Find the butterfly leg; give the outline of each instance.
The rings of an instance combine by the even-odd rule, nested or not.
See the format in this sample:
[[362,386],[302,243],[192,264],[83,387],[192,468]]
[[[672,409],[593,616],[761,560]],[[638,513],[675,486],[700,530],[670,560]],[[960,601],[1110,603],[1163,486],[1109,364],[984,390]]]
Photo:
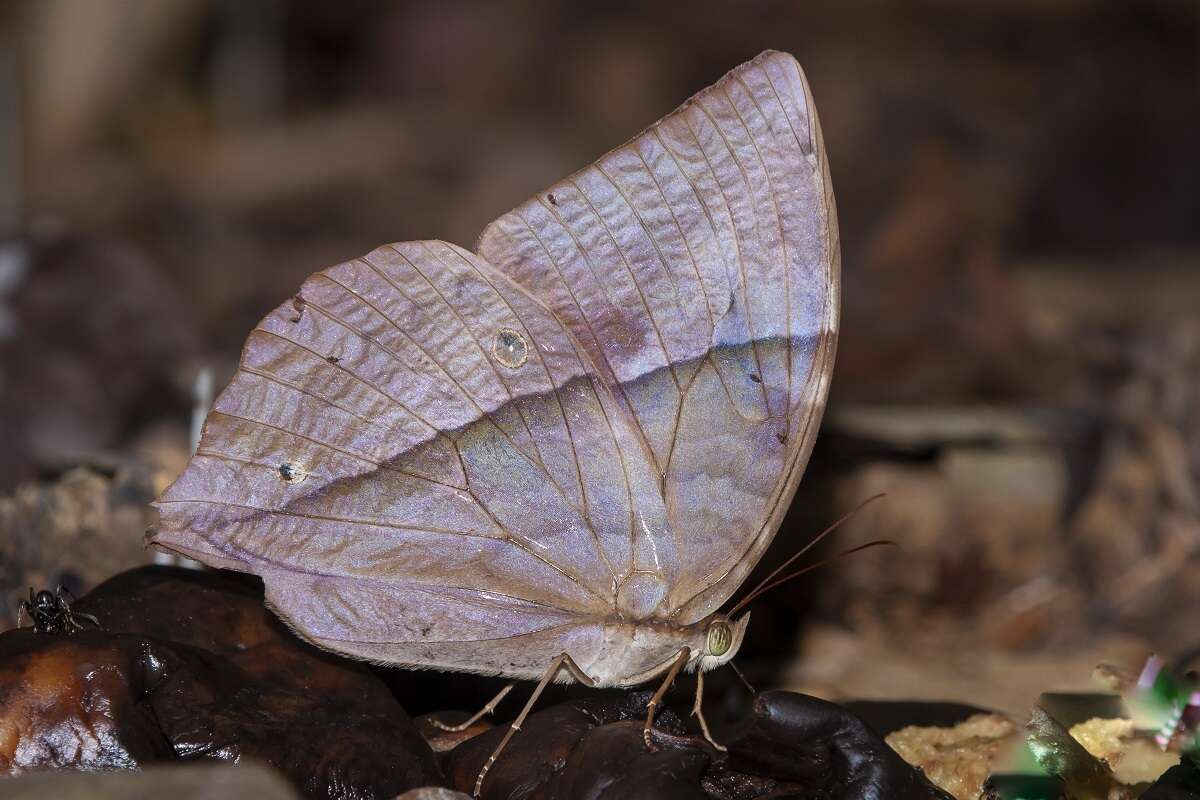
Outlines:
[[695,699],[692,711],[692,715],[696,717],[701,728],[705,740],[716,749],[722,752],[726,752],[727,748],[714,740],[708,726],[702,710],[702,702],[704,679],[702,670],[697,670],[697,683]]
[[564,667],[581,683],[590,687],[596,683],[578,666],[568,654],[564,652],[554,660],[540,681],[521,712],[513,722],[499,744],[486,761],[477,778],[473,792],[474,797],[479,796],[484,778],[488,771],[511,739],[520,729],[535,703],[548,685]]
[[690,648],[684,647],[668,671],[664,681],[648,703],[647,710],[647,716],[644,727],[643,736],[647,749],[653,752],[658,750],[651,740],[652,727],[656,709],[682,668],[687,662],[690,656]]
[[430,724],[441,730],[449,732],[458,732],[465,731],[481,718],[493,712],[505,696],[514,688],[515,684],[510,683],[503,687],[500,692],[477,713],[462,723],[450,726],[435,719],[429,719]]

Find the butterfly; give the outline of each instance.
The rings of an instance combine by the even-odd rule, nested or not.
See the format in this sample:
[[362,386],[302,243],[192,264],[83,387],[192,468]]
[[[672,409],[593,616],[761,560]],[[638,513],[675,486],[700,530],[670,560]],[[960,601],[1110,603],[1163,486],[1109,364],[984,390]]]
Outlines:
[[235,377],[213,405],[198,450],[181,476],[155,504],[161,516],[152,543],[209,565],[261,575],[267,604],[302,637],[323,648],[381,664],[541,680],[509,738],[548,682],[557,679],[620,688],[664,678],[648,709],[645,734],[649,746],[654,709],[680,670],[704,672],[729,662],[740,648],[750,615],[720,612],[768,547],[795,492],[819,427],[833,366],[839,314],[839,240],[828,163],[809,86],[794,57],[769,51],[738,67],[633,139],[489,224],[473,252],[438,240],[396,243],[316,274],[250,332]]

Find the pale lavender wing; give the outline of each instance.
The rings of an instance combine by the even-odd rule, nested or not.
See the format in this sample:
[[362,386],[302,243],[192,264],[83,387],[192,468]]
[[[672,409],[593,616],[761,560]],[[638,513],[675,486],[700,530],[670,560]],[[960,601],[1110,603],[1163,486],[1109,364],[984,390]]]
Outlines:
[[[436,665],[493,672],[496,665],[475,663],[475,642],[519,636],[623,612],[646,616],[664,603],[674,553],[660,554],[661,584],[647,588],[641,580],[649,530],[662,533],[666,511],[638,439],[587,356],[551,312],[473,254],[439,241],[394,245],[312,276],[295,298],[268,315],[248,337],[237,374],[210,413],[198,451],[181,477],[156,504],[161,514],[154,543],[212,564],[262,575],[270,604],[300,633],[336,650],[370,649],[397,663],[424,664],[413,644],[438,645]],[[543,667],[562,647],[551,653],[525,653]]]
[[839,243],[828,165],[811,96],[800,67],[789,54],[769,52],[736,69],[628,143],[490,224],[478,244],[479,253],[542,301],[569,327],[631,419],[660,477],[674,541],[663,546],[681,553],[680,573],[672,582],[669,604],[675,620],[690,623],[717,609],[738,587],[773,538],[805,466],[823,410],[834,357],[839,303]]

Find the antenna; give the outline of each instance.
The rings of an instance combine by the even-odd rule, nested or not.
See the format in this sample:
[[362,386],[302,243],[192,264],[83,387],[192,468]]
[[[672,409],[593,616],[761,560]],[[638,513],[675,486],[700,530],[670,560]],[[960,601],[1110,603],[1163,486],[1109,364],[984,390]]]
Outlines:
[[869,504],[886,496],[886,493],[879,493],[868,498],[830,525],[774,570],[749,592],[746,598],[739,602],[726,616],[731,616],[751,599],[759,594],[776,576],[824,539],[830,534]]
[[731,616],[764,593],[806,573],[860,551],[879,546],[897,546],[896,542],[889,540],[875,540],[841,552],[831,557],[805,567],[765,585],[761,585],[738,603],[726,615]]

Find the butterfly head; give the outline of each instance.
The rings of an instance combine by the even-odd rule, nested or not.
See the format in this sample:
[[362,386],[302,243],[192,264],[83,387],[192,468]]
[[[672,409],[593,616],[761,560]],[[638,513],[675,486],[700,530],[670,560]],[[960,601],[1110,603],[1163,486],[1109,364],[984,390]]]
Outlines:
[[713,669],[728,662],[736,655],[742,643],[750,615],[747,613],[735,620],[721,614],[715,614],[701,623],[704,639],[699,667],[705,671]]

